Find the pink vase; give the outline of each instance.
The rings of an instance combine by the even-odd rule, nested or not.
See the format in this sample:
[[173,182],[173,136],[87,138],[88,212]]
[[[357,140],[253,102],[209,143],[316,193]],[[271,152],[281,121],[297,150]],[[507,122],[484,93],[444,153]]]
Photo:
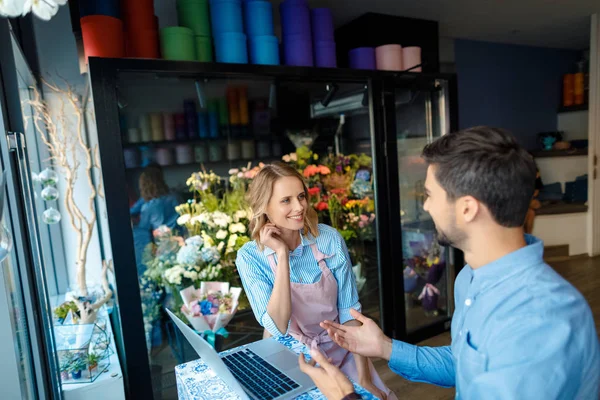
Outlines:
[[[410,47],[404,47],[402,50],[402,57],[403,69],[406,70],[421,64],[421,48],[416,46]],[[418,68],[411,69],[410,72],[422,72],[422,67],[416,67]]]
[[397,44],[390,44],[388,45],[384,45],[376,48],[376,56],[377,68],[378,70],[399,71],[403,71],[402,49],[401,45]]

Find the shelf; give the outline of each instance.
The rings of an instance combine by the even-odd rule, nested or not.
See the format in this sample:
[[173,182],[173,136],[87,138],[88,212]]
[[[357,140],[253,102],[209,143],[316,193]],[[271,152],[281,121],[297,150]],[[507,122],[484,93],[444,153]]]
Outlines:
[[[231,168],[239,168],[246,167],[249,162],[253,168],[261,162],[265,163],[265,164],[276,161],[280,161],[282,157],[269,157],[261,159],[248,159],[226,160],[217,161],[197,162],[181,164],[173,164],[160,167],[163,168],[183,168],[196,167],[200,170],[201,166],[220,165],[227,165],[231,164]],[[125,168],[126,171],[135,171],[142,170],[147,167],[143,167],[139,166],[141,167]]]
[[547,215],[558,215],[563,214],[582,213],[586,213],[589,207],[585,204],[575,203],[560,203],[542,205],[542,207],[536,210],[536,216]]
[[562,150],[538,150],[530,152],[534,158],[540,158],[561,157],[584,156],[588,156],[588,148],[572,148],[574,149]]
[[270,136],[258,137],[250,137],[244,136],[246,137],[218,138],[203,138],[191,139],[168,141],[155,141],[145,142],[127,143],[123,143],[124,148],[147,146],[151,147],[168,146],[174,146],[184,144],[198,144],[210,142],[221,142],[238,141],[251,140],[255,142],[262,141],[269,141],[278,140],[281,138],[274,138]]
[[587,111],[588,109],[588,105],[586,104],[582,104],[584,105],[577,105],[566,107],[562,106],[558,108],[558,113],[563,113],[581,111]]

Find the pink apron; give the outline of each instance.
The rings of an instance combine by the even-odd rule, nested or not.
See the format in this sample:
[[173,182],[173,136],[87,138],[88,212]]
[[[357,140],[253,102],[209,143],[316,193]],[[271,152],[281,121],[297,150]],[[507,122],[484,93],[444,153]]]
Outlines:
[[[320,280],[314,284],[290,283],[292,308],[290,322],[289,334],[310,348],[315,348],[322,352],[325,356],[332,359],[332,364],[336,366],[350,378],[358,383],[358,374],[353,354],[339,346],[330,338],[326,331],[318,325],[324,320],[339,322],[337,305],[338,293],[337,281],[326,264],[325,259],[331,257],[320,252],[315,244],[311,244],[310,247],[322,273]],[[385,393],[390,400],[398,399],[394,393],[384,385],[370,360],[368,362],[371,374],[372,382],[377,388]],[[273,254],[269,254],[268,259],[274,274],[276,274],[277,265]]]

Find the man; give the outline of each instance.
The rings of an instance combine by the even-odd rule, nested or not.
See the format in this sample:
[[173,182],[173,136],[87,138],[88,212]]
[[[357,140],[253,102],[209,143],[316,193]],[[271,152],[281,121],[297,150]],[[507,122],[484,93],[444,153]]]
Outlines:
[[[458,399],[598,399],[600,379],[600,360],[599,345],[591,310],[582,295],[543,261],[543,243],[538,239],[524,234],[522,226],[534,191],[536,168],[531,156],[519,146],[511,135],[502,130],[486,127],[476,127],[444,136],[423,149],[423,158],[428,164],[425,190],[427,197],[424,207],[435,223],[440,244],[453,246],[463,250],[467,264],[457,276],[455,284],[455,310],[451,327],[452,346],[431,348],[412,345],[387,338],[373,321],[357,313],[351,315],[363,324],[359,327],[349,327],[325,320],[322,325],[339,345],[363,356],[385,358],[394,372],[409,380],[430,383],[445,387],[455,386]],[[348,380],[319,354],[312,354],[321,367],[300,359],[301,366],[329,399],[356,398]]]

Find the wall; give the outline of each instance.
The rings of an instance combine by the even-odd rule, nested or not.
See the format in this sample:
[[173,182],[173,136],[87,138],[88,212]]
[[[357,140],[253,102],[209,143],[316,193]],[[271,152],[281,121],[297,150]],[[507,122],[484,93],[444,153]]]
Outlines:
[[505,128],[513,132],[527,149],[537,149],[537,133],[544,131],[555,131],[557,127],[557,108],[560,103],[562,75],[570,71],[580,56],[579,52],[574,51],[482,42],[456,39],[454,43],[456,70],[458,78],[459,120],[460,129],[478,125],[491,125]]
[[[40,71],[43,78],[64,88],[66,82],[74,88],[76,92],[83,96],[86,89],[87,81],[86,77],[80,74],[77,49],[71,26],[69,11],[68,7],[60,7],[59,12],[49,21],[43,21],[34,17],[34,28]],[[74,289],[76,284],[76,234],[72,228],[62,198],[57,201],[62,217],[60,224],[62,228],[70,289]],[[88,285],[100,284],[102,258],[98,231],[95,227],[88,253],[86,273]],[[85,170],[82,166],[78,172],[79,177],[75,185],[75,200],[89,219],[89,213],[87,203],[90,192],[85,175]],[[50,111],[55,112],[60,106],[62,98],[45,90],[44,95]],[[58,186],[61,193],[65,193],[65,182],[61,179]]]
[[576,213],[572,214],[546,215],[536,216],[532,234],[544,241],[544,246],[569,245],[569,256],[579,255],[588,253],[587,244],[587,232],[585,228],[587,223],[588,213]]

